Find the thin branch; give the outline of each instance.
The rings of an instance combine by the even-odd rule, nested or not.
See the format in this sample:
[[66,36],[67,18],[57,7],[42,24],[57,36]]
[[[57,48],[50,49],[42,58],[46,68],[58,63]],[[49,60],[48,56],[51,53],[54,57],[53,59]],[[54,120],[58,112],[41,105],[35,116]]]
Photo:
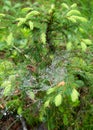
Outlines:
[[23,117],[21,116],[23,115],[20,115],[20,119],[22,126],[23,130],[28,130],[26,124],[26,123]]
[[20,119],[15,119],[17,120],[14,120],[6,130],[10,130],[10,128]]

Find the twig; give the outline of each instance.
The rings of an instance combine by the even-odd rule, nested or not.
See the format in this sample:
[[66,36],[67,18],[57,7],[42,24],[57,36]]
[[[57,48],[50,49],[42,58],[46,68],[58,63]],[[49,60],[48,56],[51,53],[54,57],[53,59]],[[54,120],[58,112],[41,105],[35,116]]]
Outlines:
[[5,130],[8,130],[19,120],[17,119],[13,121],[14,122],[10,124],[10,126]]
[[20,120],[22,124],[23,130],[27,130],[27,128],[24,118],[23,119],[22,115],[20,115]]

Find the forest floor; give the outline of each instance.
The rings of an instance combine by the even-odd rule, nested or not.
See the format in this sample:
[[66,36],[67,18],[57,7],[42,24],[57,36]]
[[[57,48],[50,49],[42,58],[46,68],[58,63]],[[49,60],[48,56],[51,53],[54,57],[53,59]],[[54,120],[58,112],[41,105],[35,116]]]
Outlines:
[[26,121],[25,122],[24,118],[19,116],[15,113],[11,113],[7,112],[3,109],[1,109],[0,112],[0,130],[47,130],[47,129],[44,123],[41,123],[37,125],[32,127],[33,126],[28,125]]

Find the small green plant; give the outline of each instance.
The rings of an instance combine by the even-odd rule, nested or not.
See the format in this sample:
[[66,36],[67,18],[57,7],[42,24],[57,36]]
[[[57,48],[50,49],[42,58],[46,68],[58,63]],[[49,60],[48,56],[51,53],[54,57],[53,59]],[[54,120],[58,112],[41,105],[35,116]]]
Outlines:
[[[0,66],[0,92],[5,101],[4,106],[9,110],[19,115],[21,115],[26,119],[27,123],[33,127],[43,121],[47,126],[49,130],[72,129],[80,130],[82,127],[87,128],[83,125],[87,125],[89,122],[93,122],[91,118],[88,123],[88,117],[90,117],[88,114],[84,115],[79,113],[85,108],[89,107],[89,114],[92,112],[92,105],[88,103],[89,98],[92,99],[92,96],[89,96],[89,92],[92,95],[93,78],[92,55],[93,48],[92,41],[89,36],[86,32],[86,25],[88,25],[88,20],[83,16],[81,12],[78,8],[78,4],[75,3],[71,4],[61,3],[61,1],[43,1],[41,0],[32,4],[31,2],[17,3],[8,1],[2,1],[3,5],[0,10],[0,48]],[[83,119],[85,120],[80,120],[79,115]],[[6,96],[8,98],[6,101]]]

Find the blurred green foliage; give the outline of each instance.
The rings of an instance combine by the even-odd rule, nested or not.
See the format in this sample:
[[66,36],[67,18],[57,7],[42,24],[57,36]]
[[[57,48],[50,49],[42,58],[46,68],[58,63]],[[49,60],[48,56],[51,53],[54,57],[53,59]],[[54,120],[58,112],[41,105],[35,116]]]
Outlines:
[[[93,1],[77,0],[74,4],[74,0],[48,0],[27,1],[15,0],[1,0],[0,3],[0,98],[4,100],[4,108],[24,117],[29,125],[30,124],[33,129],[35,125],[41,124],[41,122],[45,123],[49,130],[58,130],[63,129],[70,130],[83,130],[87,129],[91,130],[93,126],[93,120],[92,116],[93,107],[92,103],[93,93],[93,35],[92,37],[93,29]],[[3,104],[2,101],[0,104]]]

